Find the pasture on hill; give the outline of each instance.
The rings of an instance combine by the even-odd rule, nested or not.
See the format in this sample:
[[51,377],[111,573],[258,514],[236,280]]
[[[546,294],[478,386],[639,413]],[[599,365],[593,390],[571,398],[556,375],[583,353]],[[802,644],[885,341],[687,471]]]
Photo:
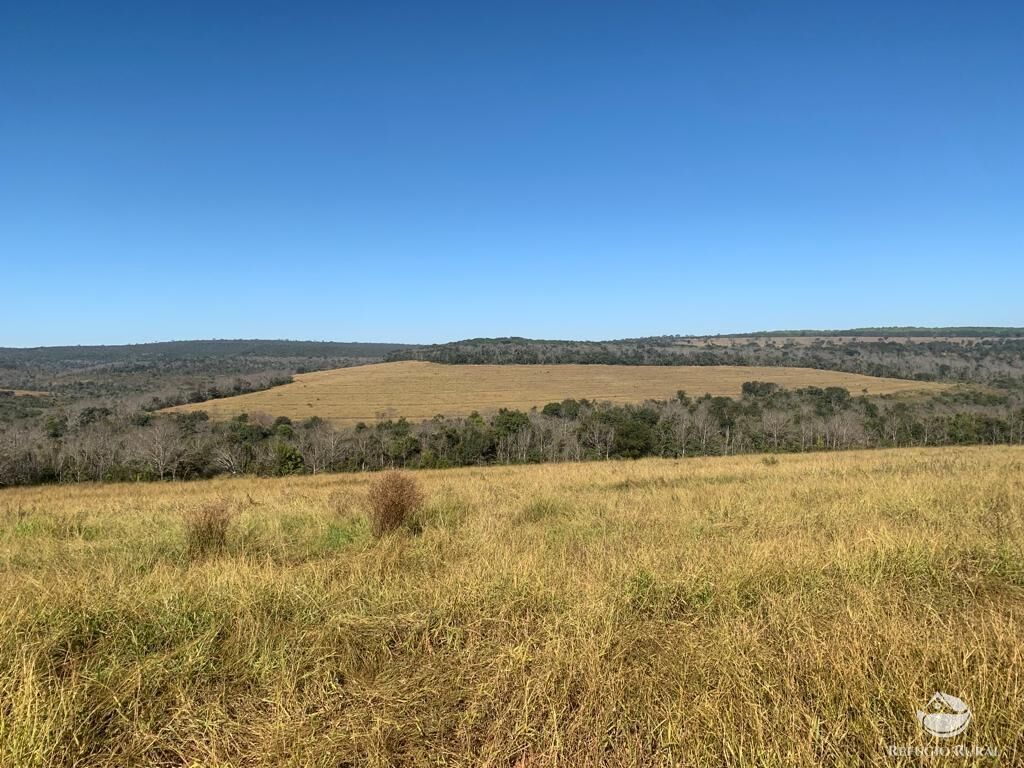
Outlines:
[[[239,478],[187,483],[55,486],[0,489],[0,766],[661,766],[920,765],[920,758],[888,752],[935,746],[914,715],[939,690],[963,699],[973,712],[968,730],[949,745],[998,751],[1000,758],[954,759],[956,765],[1021,765],[1024,748],[1024,448],[978,447],[476,468],[414,472],[426,502],[407,527],[375,541],[365,519],[370,475]],[[225,547],[195,555],[186,528],[197,509],[228,513]]]
[[707,394],[738,397],[745,381],[773,382],[787,388],[836,386],[848,389],[853,394],[889,394],[939,390],[945,385],[805,368],[730,366],[652,366],[564,364],[556,365],[448,365],[416,361],[403,361],[323,371],[295,375],[294,382],[259,392],[170,408],[174,412],[204,410],[214,417],[229,417],[244,413],[263,413],[300,420],[316,415],[340,426],[403,416],[412,421],[428,420],[436,415],[458,416],[477,411],[484,414],[503,408],[526,410],[568,398],[637,404],[649,399],[671,400],[679,389],[696,396]]

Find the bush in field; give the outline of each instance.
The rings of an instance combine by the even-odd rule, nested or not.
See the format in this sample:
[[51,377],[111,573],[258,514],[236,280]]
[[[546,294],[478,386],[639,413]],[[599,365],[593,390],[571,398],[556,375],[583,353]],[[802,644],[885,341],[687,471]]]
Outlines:
[[191,559],[198,559],[223,552],[227,546],[227,537],[233,515],[224,501],[210,503],[188,510],[185,514],[185,534],[188,554]]
[[386,471],[372,484],[369,491],[371,529],[375,537],[379,537],[400,527],[407,522],[423,503],[423,496],[418,484],[411,474],[399,471]]

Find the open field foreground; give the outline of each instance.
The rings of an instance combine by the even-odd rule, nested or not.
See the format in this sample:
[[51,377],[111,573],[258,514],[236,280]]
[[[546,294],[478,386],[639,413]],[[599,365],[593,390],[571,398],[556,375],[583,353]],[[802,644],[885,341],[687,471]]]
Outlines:
[[302,419],[316,415],[340,426],[401,416],[414,421],[430,419],[436,415],[457,416],[477,411],[485,414],[504,407],[525,410],[568,398],[635,404],[650,399],[672,399],[680,389],[691,395],[739,396],[744,381],[769,381],[787,388],[840,386],[855,394],[883,394],[939,390],[945,385],[806,368],[723,366],[546,365],[447,365],[415,361],[404,361],[297,374],[294,382],[267,390],[167,409],[173,411],[203,410],[216,417],[228,417],[248,412]]
[[[88,765],[321,766],[450,765],[917,765],[917,759],[887,756],[887,745],[934,745],[914,716],[937,689],[962,698],[974,713],[967,732],[944,744],[1000,750],[999,765],[1024,761],[1024,450],[999,447],[818,454],[529,466],[418,472],[427,504],[411,529],[373,541],[364,518],[369,475],[224,480],[179,484],[58,486],[0,490],[0,766]],[[183,516],[213,502],[235,512],[224,553],[201,558],[188,553]]]

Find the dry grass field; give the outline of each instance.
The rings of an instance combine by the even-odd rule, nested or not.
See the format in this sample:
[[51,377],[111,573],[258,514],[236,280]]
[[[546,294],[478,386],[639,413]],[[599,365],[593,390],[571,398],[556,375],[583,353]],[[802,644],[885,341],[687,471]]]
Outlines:
[[316,415],[340,426],[402,416],[417,422],[439,415],[453,416],[492,412],[502,407],[525,410],[568,398],[625,403],[637,403],[649,399],[671,399],[679,389],[696,396],[704,394],[738,396],[745,381],[771,381],[789,388],[808,386],[842,386],[854,393],[883,394],[933,390],[944,385],[804,368],[716,366],[535,365],[444,365],[413,360],[331,370],[296,375],[293,383],[259,392],[172,408],[177,411],[203,410],[215,417],[228,417],[247,412],[301,419]]
[[[926,764],[1022,765],[1024,754],[1024,451],[1006,446],[457,469],[416,473],[427,502],[410,527],[377,541],[369,533],[365,513],[370,475],[218,480],[183,484],[87,485],[0,490],[0,766],[686,766],[920,765],[920,758],[887,755],[888,746],[999,749],[1000,757],[925,759]],[[915,715],[937,689],[966,700],[974,715],[966,733],[941,744],[923,732]],[[211,505],[231,513],[226,549],[203,557],[190,551],[184,522]]]

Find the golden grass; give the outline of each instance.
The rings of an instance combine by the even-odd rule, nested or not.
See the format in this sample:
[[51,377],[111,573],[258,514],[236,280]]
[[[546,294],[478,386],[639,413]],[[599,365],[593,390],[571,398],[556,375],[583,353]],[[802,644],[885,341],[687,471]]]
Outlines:
[[29,390],[6,390],[2,387],[0,387],[0,391],[4,391],[11,392],[15,396],[28,396],[41,397],[48,396],[49,392]]
[[446,365],[409,360],[295,375],[295,382],[259,392],[168,409],[174,411],[204,410],[216,417],[229,417],[248,411],[300,419],[316,415],[340,426],[402,416],[418,422],[439,415],[453,416],[492,412],[503,407],[525,410],[570,397],[629,404],[651,399],[671,399],[679,389],[696,396],[704,394],[739,396],[743,382],[756,380],[773,382],[789,388],[808,386],[843,386],[853,393],[884,394],[936,390],[944,385],[804,368],[718,366],[531,365]]
[[[416,528],[373,541],[365,520],[369,475],[226,479],[187,484],[91,485],[0,490],[0,765],[389,766],[919,765],[919,759],[886,756],[886,745],[932,746],[913,714],[937,689],[962,697],[975,713],[969,730],[947,745],[999,748],[1003,766],[1024,761],[1024,449],[989,447],[780,456],[775,464],[758,456],[418,471],[427,500]],[[225,504],[234,512],[225,552],[198,560],[188,555],[184,513],[208,504]],[[989,758],[955,764],[997,765]]]

